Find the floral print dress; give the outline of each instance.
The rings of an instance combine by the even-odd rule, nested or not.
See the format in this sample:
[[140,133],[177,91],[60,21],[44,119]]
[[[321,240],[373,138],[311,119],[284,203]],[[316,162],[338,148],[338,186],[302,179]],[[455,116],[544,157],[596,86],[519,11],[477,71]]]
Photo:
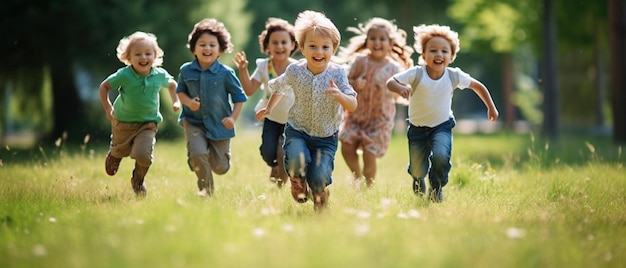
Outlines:
[[394,126],[394,121],[396,112],[395,101],[398,96],[388,90],[386,86],[386,81],[395,74],[399,72],[403,69],[399,64],[392,60],[387,59],[382,62],[375,62],[369,61],[367,56],[361,56],[356,59],[352,65],[348,77],[352,79],[365,76],[366,82],[365,87],[360,90],[354,89],[358,92],[357,99],[358,105],[356,110],[352,112],[346,112],[342,124],[339,138],[342,143],[353,144],[361,143],[361,148],[370,152],[377,157],[381,157],[386,153]]

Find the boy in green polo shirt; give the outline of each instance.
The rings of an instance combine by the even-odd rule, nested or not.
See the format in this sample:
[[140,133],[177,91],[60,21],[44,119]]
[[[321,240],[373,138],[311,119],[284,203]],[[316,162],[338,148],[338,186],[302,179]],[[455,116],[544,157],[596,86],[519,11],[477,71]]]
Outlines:
[[[112,130],[110,148],[105,161],[105,169],[108,175],[112,176],[116,174],[122,158],[129,156],[136,160],[131,179],[132,190],[139,196],[145,196],[146,190],[144,179],[153,159],[153,151],[156,140],[157,124],[163,120],[162,116],[159,111],[159,91],[163,88],[167,88],[172,99],[174,113],[180,109],[180,103],[175,91],[178,84],[167,71],[160,67],[163,61],[164,52],[158,45],[155,34],[136,32],[131,35],[120,40],[117,50],[117,58],[127,66],[119,69],[104,80],[99,87],[99,96],[108,120],[112,122]],[[118,89],[119,94],[112,105],[107,92],[113,88]]]

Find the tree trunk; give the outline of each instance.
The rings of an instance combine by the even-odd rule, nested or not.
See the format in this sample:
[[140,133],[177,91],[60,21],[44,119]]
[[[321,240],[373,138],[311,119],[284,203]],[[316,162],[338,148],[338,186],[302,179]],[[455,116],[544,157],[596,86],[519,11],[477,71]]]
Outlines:
[[544,12],[543,16],[544,34],[544,69],[543,88],[544,92],[543,109],[543,135],[548,138],[554,140],[559,140],[559,123],[560,103],[557,82],[557,70],[556,61],[557,57],[556,52],[556,29],[554,5],[552,0],[544,0]]
[[613,125],[613,139],[617,142],[621,143],[626,142],[626,79],[624,75],[626,60],[626,4],[621,0],[609,0],[609,7],[610,35],[611,57],[611,77],[612,97]]
[[602,132],[602,130],[605,126],[605,102],[606,100],[604,74],[604,61],[602,45],[602,29],[599,24],[598,28],[595,34],[594,46],[595,62],[595,81],[596,103],[596,117],[595,122],[599,132]]
[[513,98],[514,87],[514,83],[513,72],[514,74],[513,66],[512,53],[509,52],[504,54],[503,61],[503,89],[505,124],[506,128],[511,129],[513,128],[516,117]]
[[51,63],[51,72],[53,103],[53,125],[52,132],[46,137],[46,141],[53,141],[59,138],[66,140],[81,141],[83,137],[77,131],[81,125],[81,120],[84,118],[82,106],[83,105],[79,97],[75,84],[71,66],[67,64],[67,60],[62,60],[64,61]]

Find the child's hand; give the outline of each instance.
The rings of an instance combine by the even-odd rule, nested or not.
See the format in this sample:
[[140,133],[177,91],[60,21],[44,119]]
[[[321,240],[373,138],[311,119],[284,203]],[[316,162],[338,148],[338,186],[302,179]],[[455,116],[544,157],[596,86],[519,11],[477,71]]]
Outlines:
[[238,52],[233,59],[233,62],[237,68],[241,71],[242,70],[246,70],[248,66],[248,61],[247,61],[245,52]]
[[105,114],[107,118],[107,120],[111,121],[112,123],[115,119],[114,114],[114,109],[112,108],[109,110],[105,110]]
[[494,107],[493,109],[488,109],[488,118],[490,121],[494,121],[498,118],[499,114],[498,110]]
[[402,97],[406,99],[409,99],[411,91],[411,88],[406,86],[402,86],[397,93]]
[[261,108],[260,110],[256,112],[254,117],[255,117],[256,120],[261,121],[265,118],[267,114],[266,112],[267,112],[266,108]]
[[231,117],[227,117],[223,119],[222,119],[221,123],[228,129],[233,129],[235,125],[235,120]]
[[198,97],[196,97],[192,99],[188,106],[192,111],[196,111],[199,110],[201,104],[200,103],[200,98]]
[[328,82],[330,82],[330,87],[324,90],[324,93],[328,95],[335,96],[342,94],[341,92],[336,85],[332,79]]
[[181,106],[181,105],[180,101],[177,101],[173,103],[173,110],[174,112],[178,112],[180,110]]

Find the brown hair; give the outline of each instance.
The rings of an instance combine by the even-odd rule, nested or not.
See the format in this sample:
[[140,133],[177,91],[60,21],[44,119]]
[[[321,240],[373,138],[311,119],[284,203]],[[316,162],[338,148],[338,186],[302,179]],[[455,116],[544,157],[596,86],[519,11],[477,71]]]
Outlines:
[[[287,32],[290,36],[291,41],[295,44],[297,44],[294,30],[294,26],[290,24],[290,23],[283,19],[277,18],[269,18],[266,23],[265,28],[259,36],[259,42],[260,48],[262,53],[266,53],[269,45],[270,36],[275,32],[283,31]],[[290,57],[297,50],[297,46],[294,46],[294,49],[290,53]]]
[[224,24],[213,18],[208,18],[202,20],[194,25],[194,27],[188,37],[188,42],[187,47],[193,52],[196,44],[200,36],[205,33],[216,36],[220,47],[220,51],[228,53],[232,52],[233,48],[233,44],[231,42],[231,36]]

